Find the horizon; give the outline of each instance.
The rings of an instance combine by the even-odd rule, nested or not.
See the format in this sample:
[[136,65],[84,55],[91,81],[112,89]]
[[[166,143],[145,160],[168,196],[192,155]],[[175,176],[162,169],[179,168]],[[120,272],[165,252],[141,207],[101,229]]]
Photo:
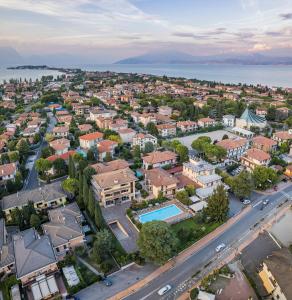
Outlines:
[[150,52],[164,51],[170,49],[195,56],[203,56],[229,54],[242,55],[258,53],[263,55],[282,57],[291,56],[292,15],[291,0],[282,0],[281,4],[271,0],[223,0],[219,7],[215,0],[202,1],[183,0],[178,3],[174,1],[134,0],[104,0],[100,1],[86,0],[69,1],[45,0],[38,2],[31,0],[1,0],[0,7],[1,26],[0,31],[0,47],[10,47],[14,49],[24,57],[53,56],[57,57],[70,56],[94,63],[113,63],[119,60],[134,56],[138,56]]

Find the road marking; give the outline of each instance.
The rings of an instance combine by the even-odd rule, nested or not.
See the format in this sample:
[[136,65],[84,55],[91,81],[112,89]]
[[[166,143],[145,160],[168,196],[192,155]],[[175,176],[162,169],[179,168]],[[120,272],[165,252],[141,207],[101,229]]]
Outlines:
[[282,249],[282,247],[275,238],[269,231],[268,233],[269,235],[279,248]]
[[261,204],[263,201],[262,200],[258,202],[254,205],[253,204],[253,208],[254,208]]

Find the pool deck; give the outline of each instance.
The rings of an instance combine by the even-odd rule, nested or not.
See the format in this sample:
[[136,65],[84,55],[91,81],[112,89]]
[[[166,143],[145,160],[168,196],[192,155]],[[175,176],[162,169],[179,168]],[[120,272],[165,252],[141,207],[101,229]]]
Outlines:
[[168,222],[166,223],[170,224],[174,224],[184,220],[190,218],[194,215],[194,213],[180,202],[177,200],[171,200],[160,204],[146,208],[137,212],[135,217],[136,221],[140,222],[139,217],[139,216],[156,210],[165,207],[172,205],[175,205],[183,212],[179,214],[172,217],[168,218],[162,221]]

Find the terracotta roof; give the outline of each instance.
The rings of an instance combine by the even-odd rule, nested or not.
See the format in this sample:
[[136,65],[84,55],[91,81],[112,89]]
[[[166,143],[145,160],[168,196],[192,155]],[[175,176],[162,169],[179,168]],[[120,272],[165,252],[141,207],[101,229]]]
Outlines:
[[57,126],[59,127],[54,127],[53,129],[53,133],[60,133],[69,132],[69,127],[67,126]]
[[178,179],[164,170],[160,168],[154,168],[156,169],[146,170],[145,173],[145,178],[150,181],[151,185],[158,186],[166,186],[176,184],[178,183]]
[[125,129],[120,129],[119,128],[118,133],[122,134],[135,133],[136,131],[130,128],[123,128]]
[[85,135],[80,136],[79,139],[86,140],[94,140],[99,139],[103,137],[103,133],[99,132],[92,132],[94,133],[89,133]]
[[112,171],[124,169],[129,167],[129,163],[126,161],[122,159],[118,159],[105,163],[97,163],[90,166],[95,169],[97,173],[98,174],[110,172]]
[[274,133],[274,136],[282,140],[288,140],[292,139],[292,133],[290,133],[287,131],[282,131]]
[[253,148],[248,150],[247,151],[247,156],[252,159],[259,160],[257,161],[262,161],[270,159],[270,155],[267,153],[259,149]]
[[173,152],[169,151],[159,152],[161,151],[156,151],[150,153],[146,156],[143,157],[143,161],[149,164],[151,164],[160,163],[165,161],[172,160],[176,159],[177,155]]
[[254,144],[258,144],[270,147],[277,145],[277,143],[273,140],[263,136],[257,136],[253,138],[253,142]]
[[62,138],[61,139],[57,139],[53,141],[52,141],[49,143],[52,148],[56,150],[60,150],[70,147],[70,141],[68,139]]
[[165,129],[169,129],[176,128],[176,125],[174,124],[159,124],[161,125],[156,125],[156,126],[158,130],[161,129],[159,130]]
[[108,140],[104,140],[100,142],[99,141],[98,148],[98,152],[102,153],[105,152],[111,152],[112,148],[113,148],[118,145],[118,143],[114,141]]
[[229,150],[242,147],[243,146],[247,143],[247,139],[243,138],[241,139],[226,139],[219,141],[216,145],[220,146],[225,149],[228,150]]
[[64,160],[68,160],[70,156],[74,155],[77,152],[73,150],[69,150],[69,151],[63,154],[59,155],[52,155],[47,158],[47,160],[48,160],[52,162],[59,158],[63,159]]
[[181,121],[177,122],[177,127],[181,127],[196,126],[197,124],[197,122],[189,120],[185,121]]
[[78,125],[78,129],[82,132],[86,132],[91,130],[93,128],[91,124],[80,124],[82,125]]
[[16,164],[14,163],[10,163],[8,164],[0,165],[0,175],[1,177],[11,175],[14,173],[15,173],[16,169]]
[[215,122],[215,120],[211,118],[207,117],[208,118],[202,118],[197,121],[205,123],[210,122]]

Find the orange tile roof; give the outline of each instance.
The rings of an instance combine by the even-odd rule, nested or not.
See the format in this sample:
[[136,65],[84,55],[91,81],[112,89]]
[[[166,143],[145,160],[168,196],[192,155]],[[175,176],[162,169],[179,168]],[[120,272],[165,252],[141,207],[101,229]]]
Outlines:
[[270,147],[277,145],[277,143],[271,139],[268,138],[263,136],[257,136],[253,138],[253,143],[262,145]]
[[262,161],[270,159],[270,155],[267,153],[259,149],[253,148],[248,150],[247,151],[247,156],[252,159],[259,160],[257,161]]
[[10,163],[8,164],[0,165],[0,175],[1,177],[11,175],[16,171],[16,164],[14,163]]
[[100,142],[99,141],[98,148],[98,152],[102,153],[105,152],[111,152],[112,148],[113,148],[118,145],[118,143],[114,141],[108,140],[104,140]]
[[282,131],[274,133],[274,137],[275,136],[280,139],[283,140],[288,140],[292,139],[292,133],[290,133],[287,131]]
[[229,150],[242,147],[243,146],[247,143],[247,139],[243,138],[241,139],[226,139],[219,141],[216,145],[220,146],[225,149],[228,150]]
[[70,156],[74,155],[77,152],[73,150],[69,150],[69,151],[63,154],[59,155],[52,155],[47,158],[48,160],[52,162],[59,158],[63,159],[64,160],[68,160]]
[[103,137],[103,133],[99,132],[92,132],[94,133],[90,133],[85,135],[80,136],[79,139],[86,140],[94,140],[99,139]]
[[165,161],[172,160],[176,159],[177,155],[174,152],[168,151],[159,152],[161,151],[156,151],[150,153],[146,156],[143,157],[143,161],[150,164],[160,163]]

